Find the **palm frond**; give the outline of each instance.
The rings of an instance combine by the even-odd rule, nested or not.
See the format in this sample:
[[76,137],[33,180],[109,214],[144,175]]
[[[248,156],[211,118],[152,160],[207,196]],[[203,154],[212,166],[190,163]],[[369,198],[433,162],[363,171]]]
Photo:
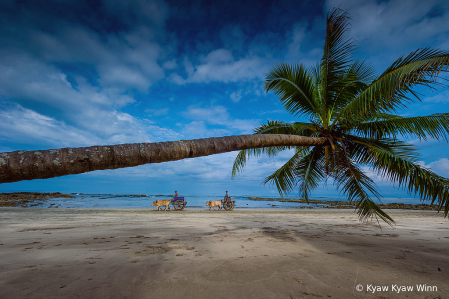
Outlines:
[[428,48],[423,49],[419,49],[405,57],[401,57],[397,60],[381,75],[368,87],[350,102],[346,107],[341,110],[337,119],[341,118],[345,119],[365,117],[370,117],[370,113],[381,112],[394,112],[400,108],[404,108],[406,104],[420,99],[419,95],[411,89],[417,86],[426,86],[432,88],[442,84],[436,80],[440,72],[447,72],[449,64],[449,53]]
[[351,131],[355,134],[361,136],[365,136],[370,138],[381,139],[385,137],[392,138],[397,138],[399,134],[404,137],[414,137],[426,140],[429,136],[437,140],[443,139],[447,141],[447,136],[449,133],[449,116],[441,115],[432,115],[428,116],[392,119],[358,124],[352,126]]
[[282,166],[272,174],[265,179],[262,184],[272,183],[276,186],[281,197],[285,194],[286,195],[293,190],[296,185],[297,175],[296,177],[295,170],[298,164],[307,154],[310,149],[309,147],[304,147],[302,148],[297,148],[295,154]]
[[408,161],[416,162],[419,156],[418,152],[415,146],[399,140],[395,139],[384,138],[382,140],[364,137],[351,136],[351,141],[346,146],[348,152],[348,156],[358,164],[370,165],[378,160],[372,150],[373,147],[378,148],[384,151]]
[[340,119],[339,123],[338,124],[342,130],[347,131],[348,131],[357,125],[378,121],[393,120],[398,119],[400,119],[405,118],[399,115],[386,113],[378,112],[373,112],[370,116],[357,118],[345,119]]
[[313,94],[314,86],[312,78],[308,71],[302,64],[290,65],[281,63],[274,66],[273,69],[268,72],[264,85],[267,92],[271,90],[278,96],[279,100],[283,103],[286,110],[295,116],[299,114],[312,115],[316,114],[317,106]]
[[[332,101],[331,106],[332,110],[335,115],[331,115],[331,118],[335,118],[339,111],[343,108],[359,94],[366,89],[369,84],[375,79],[375,72],[373,67],[365,62],[361,61],[355,60],[345,71],[339,79],[340,83],[340,89],[335,90]],[[335,125],[334,121],[331,126]]]
[[268,119],[267,124],[262,124],[258,127],[254,129],[254,134],[285,134],[290,135],[292,134],[304,136],[312,136],[314,132],[311,124],[309,123],[298,122],[292,123],[287,123],[280,121],[269,121]]
[[432,171],[422,167],[407,156],[401,156],[404,152],[393,151],[388,149],[360,139],[352,141],[366,147],[365,151],[359,151],[359,161],[367,162],[371,164],[374,171],[379,175],[386,179],[391,181],[408,190],[410,194],[418,195],[424,201],[431,201],[431,204],[437,202],[440,208],[444,210],[445,217],[449,211],[449,179],[439,176]]
[[[401,116],[396,114],[392,114],[379,112],[373,112],[370,116],[369,118],[364,118],[365,122],[375,121],[379,121],[390,120],[400,119],[405,118]],[[362,123],[364,122],[362,121],[361,121]]]
[[355,201],[357,207],[360,220],[366,220],[372,217],[378,217],[391,226],[395,222],[392,218],[378,207],[370,198],[370,193],[379,200],[380,195],[373,181],[367,176],[355,165],[348,159],[345,166],[339,165],[339,168],[333,172],[333,176],[338,188],[347,196],[350,202]]
[[295,169],[295,174],[299,182],[298,186],[301,197],[308,203],[309,197],[309,193],[315,189],[319,186],[319,182],[323,180],[325,176],[324,171],[324,147],[315,147],[305,156],[301,160],[297,165]]
[[[345,85],[341,79],[345,74],[352,63],[352,56],[354,48],[353,41],[352,39],[348,37],[349,29],[349,16],[346,11],[336,8],[328,15],[326,25],[326,35],[323,54],[320,65],[321,75],[322,80],[320,85],[321,85],[324,106],[323,109],[326,109],[331,106],[334,101],[334,97]],[[322,112],[327,113],[327,111]]]
[[236,157],[233,164],[231,179],[235,178],[238,173],[242,172],[246,164],[247,160],[250,156],[258,157],[262,155],[262,154],[266,154],[270,157],[276,156],[279,153],[285,150],[291,149],[297,147],[291,146],[278,146],[274,147],[268,147],[251,149],[241,150]]

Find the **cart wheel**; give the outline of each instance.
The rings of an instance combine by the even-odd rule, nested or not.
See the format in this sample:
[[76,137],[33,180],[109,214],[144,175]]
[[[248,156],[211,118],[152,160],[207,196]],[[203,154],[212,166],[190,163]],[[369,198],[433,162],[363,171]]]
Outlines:
[[230,211],[234,209],[235,205],[232,201],[228,201],[226,202],[225,202],[223,206],[226,209],[224,210]]
[[174,204],[174,208],[175,210],[179,210],[179,211],[184,209],[185,205],[185,202],[181,200],[177,200],[179,201],[175,201]]

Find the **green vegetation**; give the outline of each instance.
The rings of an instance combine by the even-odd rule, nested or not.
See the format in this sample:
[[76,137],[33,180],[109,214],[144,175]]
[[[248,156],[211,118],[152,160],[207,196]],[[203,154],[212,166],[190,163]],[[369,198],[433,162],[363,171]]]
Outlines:
[[301,197],[307,202],[309,194],[322,182],[330,179],[357,209],[361,220],[373,217],[379,218],[391,225],[395,222],[371,198],[380,198],[380,194],[372,179],[364,172],[368,169],[425,200],[437,205],[447,215],[449,211],[449,180],[417,164],[417,150],[397,137],[446,140],[449,132],[449,117],[447,113],[408,118],[397,115],[398,111],[414,101],[420,101],[420,95],[413,89],[419,86],[434,87],[443,85],[436,79],[441,72],[448,72],[449,53],[428,48],[420,49],[399,58],[378,77],[366,61],[353,60],[354,43],[348,36],[349,17],[347,12],[335,8],[328,16],[324,52],[321,60],[315,67],[307,68],[302,64],[288,65],[281,62],[268,72],[265,84],[266,91],[273,91],[290,114],[309,118],[310,122],[287,123],[280,121],[269,121],[254,130],[255,134],[285,134],[315,137],[324,137],[329,141],[325,146],[280,146],[241,150],[235,160],[232,173],[233,177],[245,166],[248,157],[264,155],[273,156],[286,149],[294,149],[295,153],[283,166],[267,177],[263,183],[274,183],[282,196],[298,188]]

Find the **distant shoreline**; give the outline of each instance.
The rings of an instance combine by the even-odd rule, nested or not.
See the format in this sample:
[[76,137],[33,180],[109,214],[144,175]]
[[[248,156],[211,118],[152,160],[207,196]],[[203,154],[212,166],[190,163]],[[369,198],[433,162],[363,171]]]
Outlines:
[[[11,193],[0,193],[0,207],[37,207],[43,204],[46,199],[53,198],[74,198],[74,195],[89,195],[86,193],[75,193],[67,194],[59,192],[15,192]],[[378,204],[381,209],[393,209],[416,210],[431,210],[438,211],[438,205],[417,204],[389,203],[387,204]],[[309,200],[309,203],[315,205],[320,205],[320,208],[341,209],[356,209],[356,204],[346,201]],[[307,204],[307,202],[301,199],[270,198],[262,197],[249,197],[245,196],[243,198],[255,201],[265,201],[286,202]],[[142,194],[138,195],[134,194],[123,194],[124,197],[146,197],[147,195]],[[301,207],[301,208],[310,209],[317,208],[312,206]],[[163,195],[154,195],[157,196],[165,196]]]
[[[433,210],[438,211],[438,205],[418,204],[388,203],[390,204],[377,204],[382,209],[395,209],[418,210]],[[325,208],[346,209],[352,209],[357,208],[355,204],[348,201],[334,201],[314,200],[310,200],[307,202],[313,204],[322,205],[326,205]],[[274,198],[252,197],[244,197],[251,200],[264,201],[292,202],[301,203],[307,203],[305,200],[299,199],[288,199]]]
[[41,201],[50,198],[72,198],[75,196],[58,192],[49,193],[33,192],[15,192],[11,193],[0,193],[0,207],[27,207],[27,204],[31,203],[35,201]]

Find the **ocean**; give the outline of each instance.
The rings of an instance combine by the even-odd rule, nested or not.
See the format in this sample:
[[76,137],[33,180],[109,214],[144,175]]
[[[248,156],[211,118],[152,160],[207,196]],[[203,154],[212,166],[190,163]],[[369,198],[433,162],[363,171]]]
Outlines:
[[[121,208],[157,208],[151,206],[152,202],[159,199],[170,199],[173,195],[149,194],[117,194],[70,193],[74,198],[52,198],[41,201],[37,201],[30,203],[29,208],[84,208],[88,209]],[[327,204],[310,204],[291,202],[269,201],[249,199],[250,195],[246,196],[230,196],[236,202],[236,209],[247,209],[245,208],[257,209],[261,208],[266,209],[284,209],[307,208],[319,208],[326,207]],[[190,194],[179,194],[179,196],[183,196],[187,202],[186,209],[210,209],[204,204],[211,200],[219,200],[223,199],[224,195]],[[381,202],[386,204],[392,203],[418,204],[422,202],[417,198],[381,198]],[[329,201],[345,201],[345,197],[324,197],[317,196],[309,198],[312,200]],[[298,196],[291,195],[283,198],[286,199],[298,199]],[[265,198],[279,199],[279,196],[259,196]]]

